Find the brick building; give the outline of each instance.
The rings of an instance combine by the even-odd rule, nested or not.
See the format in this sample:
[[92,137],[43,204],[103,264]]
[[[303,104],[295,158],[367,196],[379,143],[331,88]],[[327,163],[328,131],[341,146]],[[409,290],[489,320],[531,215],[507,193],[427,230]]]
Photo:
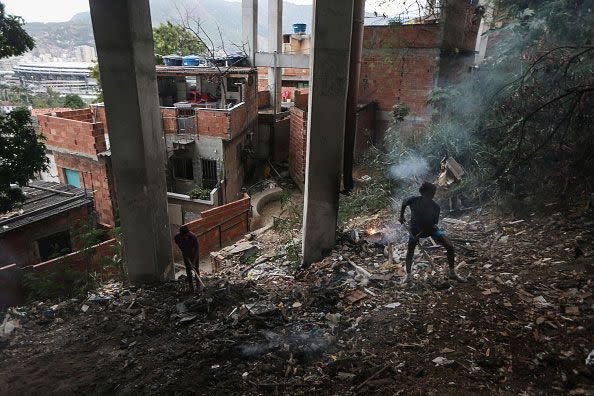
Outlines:
[[[369,141],[378,141],[391,122],[393,105],[399,104],[408,109],[409,113],[399,125],[400,133],[414,133],[423,128],[430,119],[432,110],[428,101],[433,88],[457,82],[473,69],[475,57],[475,46],[482,16],[480,8],[470,5],[466,1],[459,0],[449,2],[444,14],[436,18],[420,19],[408,24],[378,24],[377,21],[364,27],[358,98],[360,104],[357,113],[357,132],[355,144],[355,163]],[[303,186],[304,179],[307,132],[307,106],[296,105],[290,109],[291,119],[289,154],[290,173],[299,186]],[[307,81],[309,69],[283,69],[283,92],[289,92],[286,96],[294,100],[299,97],[291,82],[298,75],[300,80]],[[267,74],[263,69],[259,74],[259,88],[267,87]],[[292,52],[292,40],[283,46],[283,52]],[[304,88],[298,91],[307,92]]]
[[19,211],[11,212],[0,215],[0,267],[14,264],[18,267],[33,265],[70,252],[77,249],[74,233],[79,223],[87,222],[93,210],[93,201],[91,192],[83,189],[57,183],[36,181],[22,188],[27,198]]
[[37,116],[38,130],[46,139],[47,153],[61,183],[78,188],[88,189],[94,191],[94,201],[99,223],[112,227],[115,223],[115,196],[110,178],[110,159],[108,150],[109,144],[105,122],[97,118],[95,113],[89,108],[84,109],[59,111]]
[[[170,219],[174,227],[198,218],[201,212],[214,206],[231,202],[244,196],[242,190],[246,173],[247,155],[257,124],[258,105],[257,100],[256,71],[250,68],[237,68],[225,69],[223,76],[217,68],[195,67],[158,67],[157,73],[162,124],[166,142],[168,163],[163,166],[167,173]],[[111,170],[108,131],[104,105],[100,104],[86,109],[49,112],[37,116],[39,132],[45,136],[50,164],[61,183],[89,189],[95,192],[95,204],[100,223],[110,226],[115,224],[117,205]],[[194,189],[204,189],[210,191],[209,196],[196,200],[187,194]],[[52,175],[45,175],[46,181]]]
[[431,92],[436,86],[445,86],[461,78],[472,70],[475,57],[475,45],[481,19],[476,7],[460,1],[448,2],[444,20],[434,19],[413,24],[378,26],[365,26],[359,83],[359,102],[378,102],[378,114],[379,132],[383,131],[391,120],[392,107],[396,104],[401,104],[411,111],[401,126],[404,131],[413,131],[422,128],[430,118],[431,110],[428,100]]
[[[166,140],[168,163],[167,179],[169,195],[170,213],[175,213],[172,224],[179,225],[200,217],[200,213],[212,206],[229,203],[243,197],[243,188],[250,164],[248,155],[257,132],[258,110],[257,75],[255,69],[244,67],[221,68],[197,67],[177,67],[157,66],[157,78],[164,132]],[[211,190],[210,206],[200,200],[190,200],[187,193],[196,188]]]

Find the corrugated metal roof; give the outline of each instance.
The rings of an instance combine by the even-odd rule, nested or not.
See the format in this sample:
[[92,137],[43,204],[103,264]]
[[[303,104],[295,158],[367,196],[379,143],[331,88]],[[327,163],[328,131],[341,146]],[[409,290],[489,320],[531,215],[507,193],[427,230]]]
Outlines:
[[92,202],[92,193],[83,189],[78,188],[53,182],[34,181],[22,189],[26,196],[26,200],[20,210],[3,214],[0,214],[0,235],[18,228],[88,204]]

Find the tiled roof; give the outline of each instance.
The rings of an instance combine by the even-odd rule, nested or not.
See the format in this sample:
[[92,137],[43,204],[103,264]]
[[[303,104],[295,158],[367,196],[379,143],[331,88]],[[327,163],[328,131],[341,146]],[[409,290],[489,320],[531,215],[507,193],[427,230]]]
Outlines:
[[26,200],[20,210],[2,214],[0,214],[0,235],[18,228],[88,204],[92,202],[92,193],[83,189],[78,188],[53,182],[34,181],[22,189],[26,196]]

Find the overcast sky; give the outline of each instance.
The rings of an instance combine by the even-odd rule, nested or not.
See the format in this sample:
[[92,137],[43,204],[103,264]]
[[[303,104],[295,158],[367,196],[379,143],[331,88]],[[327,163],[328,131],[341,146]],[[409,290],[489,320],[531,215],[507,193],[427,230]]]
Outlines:
[[[89,10],[89,5],[88,0],[2,0],[6,6],[7,13],[22,16],[27,22],[60,22],[69,20],[74,14]],[[379,5],[386,2],[386,0],[367,0],[366,7],[367,11],[375,11],[384,12],[391,14],[390,9],[394,9],[393,5],[389,7]],[[301,4],[312,4],[312,0],[288,0],[294,3]],[[264,5],[268,3],[264,0],[260,0]],[[229,0],[239,2],[242,0]]]

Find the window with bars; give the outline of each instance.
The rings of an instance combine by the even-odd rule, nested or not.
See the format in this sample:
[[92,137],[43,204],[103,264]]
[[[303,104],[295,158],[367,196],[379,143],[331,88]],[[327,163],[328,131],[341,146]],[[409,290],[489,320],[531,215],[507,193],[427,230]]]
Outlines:
[[187,158],[173,158],[173,169],[174,177],[178,179],[192,180],[194,179],[193,170],[193,164],[191,159]]
[[203,159],[201,160],[202,170],[202,182],[203,188],[215,188],[218,182],[217,171],[217,160]]

